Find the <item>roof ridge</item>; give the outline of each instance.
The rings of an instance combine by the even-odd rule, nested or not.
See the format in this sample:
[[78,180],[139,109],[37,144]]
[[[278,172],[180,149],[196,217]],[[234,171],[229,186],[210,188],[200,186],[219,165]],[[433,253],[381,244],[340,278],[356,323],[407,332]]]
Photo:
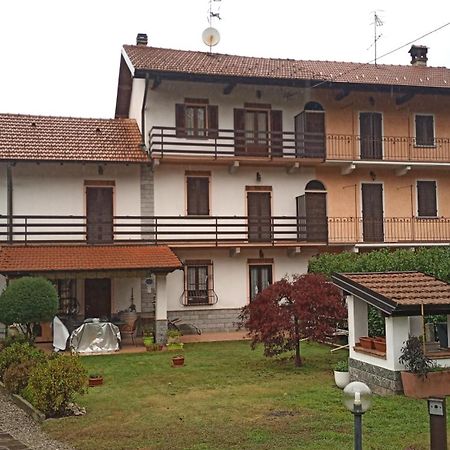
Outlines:
[[6,117],[29,118],[37,118],[56,119],[60,119],[64,120],[66,119],[71,120],[104,121],[113,122],[126,121],[135,122],[137,123],[135,119],[131,118],[105,118],[85,117],[73,116],[51,115],[28,114],[22,113],[0,113],[0,117]]

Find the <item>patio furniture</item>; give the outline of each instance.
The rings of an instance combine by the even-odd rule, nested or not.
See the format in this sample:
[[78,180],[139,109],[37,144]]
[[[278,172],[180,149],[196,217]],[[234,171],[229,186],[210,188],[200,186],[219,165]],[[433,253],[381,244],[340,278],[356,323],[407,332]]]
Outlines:
[[126,337],[131,337],[132,342],[135,346],[136,345],[135,340],[137,329],[137,324],[139,319],[135,319],[133,323],[131,325],[127,323],[123,325],[120,326],[120,332],[122,336],[123,340]]
[[118,351],[120,347],[121,335],[118,327],[110,322],[102,322],[98,319],[88,319],[79,327],[73,331],[70,337],[69,345],[72,350],[81,353],[101,353]]

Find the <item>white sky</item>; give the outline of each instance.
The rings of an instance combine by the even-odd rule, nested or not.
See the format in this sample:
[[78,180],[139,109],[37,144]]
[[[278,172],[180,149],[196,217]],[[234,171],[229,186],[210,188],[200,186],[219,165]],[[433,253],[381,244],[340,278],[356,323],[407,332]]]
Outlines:
[[[114,117],[120,51],[122,44],[134,44],[137,32],[148,33],[149,45],[192,50],[207,50],[201,40],[201,33],[207,26],[208,0],[1,0],[0,5],[0,46],[2,61],[0,68],[0,112],[5,113],[64,115],[86,117]],[[377,10],[385,25],[378,29],[382,36],[378,43],[378,55],[386,53],[450,21],[450,2],[441,0],[324,0],[320,1],[290,0],[223,0],[219,3],[222,20],[213,22],[221,35],[221,41],[215,50],[220,53],[302,59],[367,62],[373,59],[373,48],[367,50],[373,41],[372,11]],[[441,30],[414,43],[429,46],[428,65],[450,67],[450,25]],[[388,64],[409,64],[409,46],[379,61]]]

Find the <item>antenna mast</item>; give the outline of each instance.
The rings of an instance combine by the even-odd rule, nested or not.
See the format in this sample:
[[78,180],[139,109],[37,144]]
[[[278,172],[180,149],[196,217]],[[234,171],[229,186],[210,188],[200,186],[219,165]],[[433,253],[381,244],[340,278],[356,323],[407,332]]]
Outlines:
[[220,4],[216,10],[213,6],[213,3],[218,3],[222,0],[209,0],[209,5],[207,15],[207,19],[209,26],[207,29],[205,29],[202,35],[202,38],[205,44],[209,46],[209,53],[211,54],[213,46],[217,45],[220,39],[219,32],[214,28],[212,26],[213,19],[221,20],[220,13]]
[[383,22],[380,17],[377,13],[377,11],[373,11],[374,19],[373,26],[374,24],[374,44],[373,42],[374,50],[374,59],[375,67],[377,64],[377,41],[381,38],[382,34],[377,35],[377,27],[383,26]]

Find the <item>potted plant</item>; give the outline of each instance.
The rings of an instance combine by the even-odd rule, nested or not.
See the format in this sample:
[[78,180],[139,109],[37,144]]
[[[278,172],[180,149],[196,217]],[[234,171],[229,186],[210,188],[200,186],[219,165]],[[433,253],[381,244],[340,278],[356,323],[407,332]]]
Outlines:
[[367,349],[373,349],[374,347],[374,343],[373,338],[366,336],[364,336],[359,338],[359,342],[361,347]]
[[167,334],[167,342],[168,344],[175,343],[180,343],[181,336],[181,332],[177,330],[169,330]]
[[348,360],[344,360],[337,362],[334,367],[334,376],[335,382],[338,388],[342,389],[345,388],[350,381],[350,377],[348,369]]
[[153,333],[147,330],[144,330],[143,335],[143,343],[145,347],[148,347],[153,345],[154,343],[154,338]]
[[380,352],[386,353],[386,341],[385,337],[380,336],[376,336],[378,337],[373,338],[374,349]]
[[404,393],[406,396],[416,398],[443,397],[450,395],[450,370],[438,367],[423,353],[423,346],[419,338],[415,336],[410,336],[402,348],[399,362],[405,366],[406,371],[401,371],[401,376]]
[[88,383],[89,387],[91,387],[98,386],[103,384],[103,375],[102,375],[99,373],[91,373],[90,375],[89,373]]

